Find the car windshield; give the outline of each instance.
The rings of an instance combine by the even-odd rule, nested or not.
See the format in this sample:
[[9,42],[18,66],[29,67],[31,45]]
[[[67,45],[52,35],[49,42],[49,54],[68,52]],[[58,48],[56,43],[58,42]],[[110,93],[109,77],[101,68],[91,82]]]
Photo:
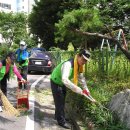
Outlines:
[[46,53],[39,50],[36,50],[32,52],[30,57],[32,58],[36,58],[49,59],[47,58],[51,59],[50,58]]
[[32,53],[42,53],[42,51],[40,50],[33,50]]
[[36,51],[38,50],[44,52],[47,50],[44,48],[33,48],[32,51]]

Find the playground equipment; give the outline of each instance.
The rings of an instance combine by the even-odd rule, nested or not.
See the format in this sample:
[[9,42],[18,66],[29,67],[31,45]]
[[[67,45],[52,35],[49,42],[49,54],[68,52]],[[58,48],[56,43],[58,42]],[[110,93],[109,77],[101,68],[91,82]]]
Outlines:
[[108,40],[106,39],[102,39],[102,42],[100,50],[102,51],[103,49],[103,47],[105,43],[105,40],[109,51],[111,51],[110,45]]
[[[122,47],[126,50],[128,50],[128,48],[124,34],[123,30],[122,29],[118,29],[119,30],[112,31],[111,33],[113,36],[114,38],[115,36],[118,41],[122,41],[121,42]],[[100,49],[102,51],[104,47],[105,43],[106,45],[107,43],[108,51],[111,51],[110,44],[109,40],[108,39],[104,39],[103,37]],[[114,59],[117,51],[118,46],[119,45],[115,44],[114,51],[112,58],[112,63],[114,63]],[[104,35],[110,36],[110,34],[106,34]]]
[[[111,32],[113,36],[117,38],[118,41],[121,41],[122,45],[124,49],[128,50],[128,48],[124,34],[123,30],[121,29],[117,30]],[[110,50],[111,52],[110,43],[108,39],[104,39],[103,37],[100,49],[102,51],[103,50],[103,46],[106,44],[107,44],[109,52]],[[117,50],[117,45],[116,43],[114,51],[116,52]],[[110,35],[108,34],[104,34],[108,36]],[[105,41],[106,41],[106,42],[105,43]]]
[[[17,109],[21,111],[25,111],[29,109],[29,97],[28,99],[29,95],[29,87],[28,89],[24,89],[24,84],[26,83],[19,81],[21,82],[18,82],[17,96]],[[21,83],[22,85],[22,89],[19,89],[21,88],[19,87]],[[28,82],[27,83],[28,85]]]

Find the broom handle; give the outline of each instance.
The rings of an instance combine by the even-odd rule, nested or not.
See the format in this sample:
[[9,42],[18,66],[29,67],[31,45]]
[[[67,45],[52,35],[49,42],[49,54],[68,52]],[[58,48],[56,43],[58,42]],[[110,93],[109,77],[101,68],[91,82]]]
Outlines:
[[0,102],[2,102],[1,96],[2,98],[2,93],[3,93],[1,89],[0,90]]
[[90,96],[85,95],[87,94],[82,94],[91,101],[94,102],[92,101],[96,101]]
[[0,98],[3,94],[4,95],[1,89],[0,90]]

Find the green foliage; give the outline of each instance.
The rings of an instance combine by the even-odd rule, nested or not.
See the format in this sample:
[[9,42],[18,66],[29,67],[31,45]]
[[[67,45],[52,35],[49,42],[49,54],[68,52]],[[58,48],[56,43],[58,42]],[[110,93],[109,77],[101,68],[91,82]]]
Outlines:
[[[63,61],[68,60],[68,59],[73,57],[75,53],[73,52],[75,51],[65,51],[58,48],[53,48],[52,48],[50,52],[53,58],[52,58],[54,61],[55,65],[57,65]],[[53,50],[55,49],[55,51]]]
[[[58,29],[63,31],[63,32],[68,29],[74,28],[79,29],[83,31],[87,31],[89,30],[93,32],[93,30],[98,29],[100,27],[101,27],[102,24],[99,18],[99,13],[97,9],[83,9],[83,8],[78,10],[74,10],[70,12],[65,14],[62,20],[58,22],[60,23],[56,24],[56,26]],[[70,29],[69,31],[71,31]],[[63,28],[60,28],[61,27]]]
[[57,47],[52,47],[48,50],[53,51],[57,51],[55,52],[60,51],[61,51],[61,49]]
[[74,48],[71,42],[70,42],[68,46],[68,51],[74,51]]
[[[101,103],[95,104],[88,104],[86,100],[86,102],[85,107],[87,108],[86,111],[87,116],[89,116],[98,126],[99,127],[106,130],[116,130],[114,129],[120,130],[124,129],[127,130],[123,124],[119,122],[118,118],[111,113],[107,107],[108,102],[110,101],[112,96],[118,92],[119,92],[125,89],[130,85],[129,82],[129,78],[126,78],[128,79],[124,81],[124,80],[117,81],[114,79],[109,79],[97,80],[95,85],[92,89],[91,87],[90,90],[95,99]],[[92,76],[90,80],[90,81],[93,80]],[[89,83],[88,84],[89,86]],[[87,106],[89,107],[86,107]]]
[[5,40],[7,45],[10,47],[12,44],[13,43],[19,44],[20,39],[21,40],[30,39],[30,37],[27,32],[27,16],[25,14],[21,13],[13,14],[15,13],[8,13],[0,12],[0,32]]
[[[45,1],[47,0],[38,1],[36,0],[36,5],[35,5],[31,14],[29,18],[29,24],[30,30],[35,38],[37,44],[39,37],[44,46],[48,51],[49,48],[53,46],[61,48],[65,50],[71,41],[73,45],[75,49],[76,49],[82,46],[83,47],[89,47],[93,48],[97,47],[101,40],[95,37],[88,37],[74,33],[74,29],[78,29],[82,31],[86,31],[93,32],[104,33],[109,32],[105,29],[107,28],[102,28],[102,25],[105,24],[112,27],[112,29],[116,29],[123,28],[128,34],[129,30],[130,21],[129,18],[129,6],[130,8],[129,0],[116,0],[112,1],[106,0],[70,0],[66,1],[62,0],[58,0],[57,2],[51,0]],[[127,38],[129,38],[130,37],[126,34]],[[56,24],[56,29],[55,27]]]
[[2,59],[8,54],[9,50],[8,46],[5,44],[4,45],[0,45],[0,59]]
[[[56,42],[60,41],[61,42],[65,41],[72,42],[74,46],[79,47],[79,43],[85,42],[86,40],[86,38],[85,37],[81,37],[80,35],[75,34],[75,30],[78,29],[82,31],[96,32],[94,31],[99,30],[102,25],[102,23],[100,19],[98,10],[96,9],[85,9],[81,8],[81,9],[70,11],[72,12],[68,12],[64,15],[62,20],[59,20],[59,23],[56,23],[55,25],[57,29],[57,32],[55,33],[56,37]],[[71,40],[75,39],[74,40],[74,41]],[[87,39],[89,39],[88,37]]]
[[37,42],[39,37],[42,43],[43,43],[43,47],[47,49],[47,50],[52,46],[57,46],[64,49],[67,45],[64,48],[63,44],[61,45],[60,43],[56,45],[54,40],[55,36],[54,37],[55,27],[55,23],[57,23],[59,19],[61,19],[64,13],[74,9],[80,8],[80,2],[83,0],[70,0],[66,1],[62,0],[56,0],[58,1],[51,0],[45,1],[47,0],[42,0],[40,1],[36,0],[35,5],[33,8],[32,12],[29,17],[29,25],[31,33],[36,36],[37,40],[36,38]]
[[113,51],[109,51],[106,50],[102,51],[96,51],[92,53],[92,61],[88,64],[86,64],[86,76],[89,76],[91,73],[91,76],[95,77],[95,75],[99,76],[101,78],[115,78],[113,79],[118,80],[126,78],[129,76],[130,76],[130,63],[120,51],[117,51],[116,53]]
[[43,0],[41,1],[36,1],[35,5],[32,11],[32,12],[29,17],[29,25],[31,33],[35,35],[37,42],[38,42],[39,37],[42,43],[45,43],[43,44],[44,48],[49,49],[52,45],[52,43],[54,47],[54,24],[57,20],[58,18],[57,13],[59,9],[60,1],[62,0],[59,0],[56,2],[52,0],[46,1],[47,0]]
[[[126,81],[120,80],[120,82],[112,79],[109,82],[108,78],[107,80],[103,79],[104,80],[97,79],[96,82],[94,81],[92,76],[88,81],[89,90],[90,90],[92,96],[96,99],[98,103],[94,104],[90,103],[90,101],[84,97],[83,97],[79,95],[79,96],[71,91],[69,91],[67,97],[67,102],[68,100],[70,104],[69,104],[76,113],[80,113],[80,117],[85,124],[87,125],[89,121],[92,121],[95,125],[95,130],[128,130],[118,119],[118,118],[111,113],[107,107],[108,106],[108,102],[110,101],[112,96],[116,93],[121,91],[127,88],[130,86],[129,79],[125,80]],[[94,82],[94,85],[92,85],[93,84]],[[91,88],[91,84],[92,86]]]
[[19,45],[17,44],[13,44],[10,49],[10,50],[15,52],[19,47]]
[[[92,121],[95,125],[95,130],[128,130],[118,119],[116,115],[112,115],[114,114],[108,109],[108,104],[111,99],[113,95],[128,88],[130,88],[130,84],[129,80],[130,80],[129,76],[130,72],[129,67],[130,65],[120,52],[117,52],[114,58],[114,62],[111,62],[111,56],[113,56],[113,53],[104,51],[105,52],[95,51],[97,52],[92,52],[92,54],[91,61],[87,64],[85,70],[86,68],[87,84],[88,86],[92,96],[96,99],[98,103],[96,104],[91,104],[89,100],[84,97],[80,95],[78,95],[70,90],[68,90],[67,101],[75,113],[81,113],[79,114],[78,114],[85,124],[85,126],[87,125],[89,121]],[[59,54],[60,57],[56,58],[61,60],[62,61],[74,56],[74,52],[69,52],[61,51]],[[109,64],[113,64],[111,70],[109,67],[112,65],[109,65]],[[108,64],[108,65],[108,69],[106,64]],[[107,73],[105,72],[108,71]]]
[[126,31],[127,34],[130,30],[129,27],[130,23],[129,16],[130,8],[130,4],[129,0],[112,0],[114,1],[106,0],[87,0],[86,4],[84,5],[86,8],[90,8],[90,9],[94,7],[95,9],[95,7],[99,9],[100,13],[101,17],[102,16],[101,18],[104,24],[108,25],[113,27],[113,29],[117,29],[122,28]]

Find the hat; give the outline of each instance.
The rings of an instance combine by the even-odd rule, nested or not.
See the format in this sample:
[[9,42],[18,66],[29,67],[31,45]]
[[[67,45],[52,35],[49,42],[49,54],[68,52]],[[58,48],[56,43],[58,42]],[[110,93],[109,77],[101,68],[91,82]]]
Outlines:
[[89,51],[87,50],[83,50],[78,54],[82,55],[85,60],[90,61],[90,57],[91,55]]
[[26,45],[25,41],[20,41],[20,45],[26,46],[24,45]]
[[11,57],[9,58],[13,61],[15,61],[16,57],[14,53],[13,52],[9,52],[6,57]]

